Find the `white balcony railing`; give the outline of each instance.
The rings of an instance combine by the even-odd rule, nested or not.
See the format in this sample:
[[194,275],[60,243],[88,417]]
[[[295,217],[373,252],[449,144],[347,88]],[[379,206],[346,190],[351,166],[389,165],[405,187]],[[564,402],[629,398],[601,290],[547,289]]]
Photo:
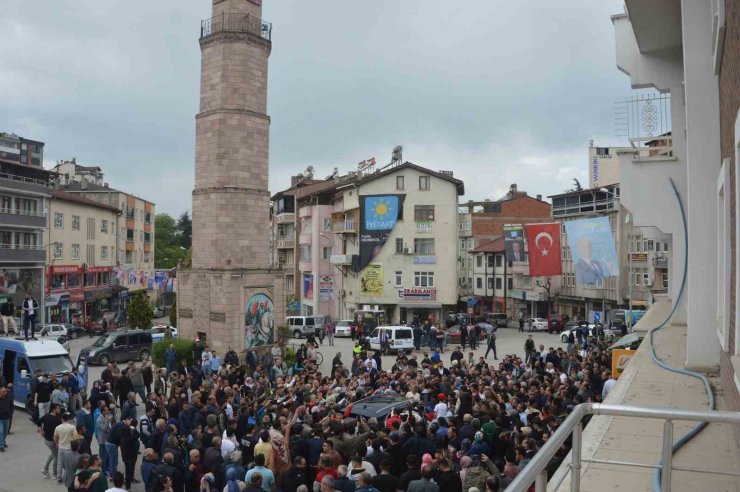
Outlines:
[[27,216],[38,217],[46,217],[46,214],[43,212],[39,212],[23,210],[14,209],[6,208],[0,208],[0,214],[7,214]]
[[40,245],[36,245],[14,244],[8,244],[0,243],[0,249],[21,250],[34,250],[32,251],[44,250],[46,246]]

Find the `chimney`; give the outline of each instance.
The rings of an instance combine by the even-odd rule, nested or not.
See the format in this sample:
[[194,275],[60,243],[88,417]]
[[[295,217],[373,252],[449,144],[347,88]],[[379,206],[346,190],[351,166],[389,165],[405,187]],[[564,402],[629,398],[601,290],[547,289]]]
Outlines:
[[75,164],[76,164],[76,157],[73,157],[72,159],[72,163]]
[[80,189],[83,190],[87,190],[88,186],[88,182],[86,178],[84,178],[84,177],[80,179]]
[[512,194],[516,194],[517,192],[517,188],[518,188],[516,183],[510,185],[510,191]]
[[542,201],[542,196],[541,194],[537,194],[536,197],[537,200]]

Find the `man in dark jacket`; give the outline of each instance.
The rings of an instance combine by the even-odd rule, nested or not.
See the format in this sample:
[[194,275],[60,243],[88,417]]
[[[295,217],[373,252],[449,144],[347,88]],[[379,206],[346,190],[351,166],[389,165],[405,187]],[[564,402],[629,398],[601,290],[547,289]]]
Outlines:
[[133,425],[123,429],[120,441],[121,452],[121,456],[125,466],[125,488],[130,491],[131,483],[136,481],[134,478],[134,472],[137,459],[137,455],[139,450],[139,434]]
[[14,398],[12,384],[8,384],[8,387],[0,387],[0,452],[5,452],[7,445],[6,440],[10,425],[10,420],[12,416],[14,402]]
[[12,326],[12,331],[15,335],[19,333],[18,328],[13,317],[15,309],[12,298],[8,300],[8,301],[0,306],[0,315],[2,318],[4,331],[6,336],[8,336]]
[[297,456],[293,461],[293,465],[287,470],[283,476],[282,489],[283,492],[295,492],[300,485],[307,484],[306,469],[306,462],[305,458],[301,456]]
[[22,303],[22,307],[24,316],[23,321],[25,341],[29,340],[29,330],[30,328],[31,338],[35,340],[36,319],[39,308],[39,304],[32,296],[30,292],[27,292],[24,300]]
[[156,467],[154,481],[155,481],[161,477],[166,476],[172,480],[173,485],[172,489],[179,492],[183,490],[183,476],[174,464],[174,456],[170,453],[165,453],[163,457],[163,462]]

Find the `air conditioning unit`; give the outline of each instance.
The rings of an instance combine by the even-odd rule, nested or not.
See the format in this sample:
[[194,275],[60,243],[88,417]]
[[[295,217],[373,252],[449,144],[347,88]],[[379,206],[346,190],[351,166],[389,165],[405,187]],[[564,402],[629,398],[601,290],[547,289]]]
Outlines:
[[409,249],[408,247],[404,247],[403,250],[403,254],[407,255],[411,253],[409,253]]

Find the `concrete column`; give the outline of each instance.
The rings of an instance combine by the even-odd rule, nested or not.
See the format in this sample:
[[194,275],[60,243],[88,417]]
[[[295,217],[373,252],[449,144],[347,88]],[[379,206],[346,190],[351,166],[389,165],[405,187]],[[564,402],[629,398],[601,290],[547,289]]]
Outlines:
[[[716,172],[720,167],[720,145],[718,80],[714,74],[710,49],[711,45],[711,0],[682,0],[682,16],[686,127],[689,248],[688,282],[687,287],[688,299],[687,366],[691,368],[712,369],[718,367],[720,350],[713,318],[711,314],[716,303],[716,255],[715,244],[717,221],[716,196]],[[673,134],[681,132],[682,128],[673,128]]]

